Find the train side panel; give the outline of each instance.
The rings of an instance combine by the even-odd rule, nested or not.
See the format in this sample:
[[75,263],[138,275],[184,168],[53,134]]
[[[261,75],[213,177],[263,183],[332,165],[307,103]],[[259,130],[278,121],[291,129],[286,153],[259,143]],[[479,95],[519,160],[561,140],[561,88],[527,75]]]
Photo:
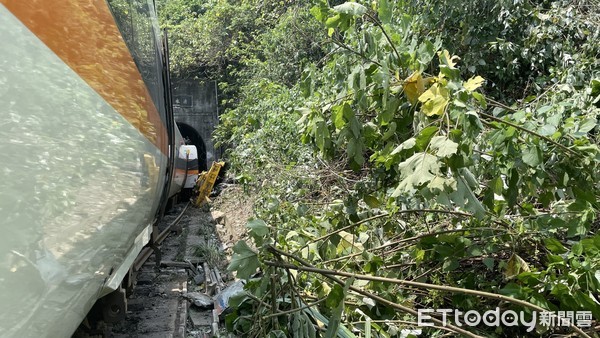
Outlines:
[[61,337],[70,336],[97,299],[110,288],[110,283],[119,283],[131,260],[147,241],[163,189],[168,158],[168,140],[163,109],[159,108],[161,91],[157,83],[156,93],[146,89],[152,81],[142,75],[116,25],[106,3],[99,1],[42,1],[0,0],[0,154],[0,315],[0,335],[19,337]]

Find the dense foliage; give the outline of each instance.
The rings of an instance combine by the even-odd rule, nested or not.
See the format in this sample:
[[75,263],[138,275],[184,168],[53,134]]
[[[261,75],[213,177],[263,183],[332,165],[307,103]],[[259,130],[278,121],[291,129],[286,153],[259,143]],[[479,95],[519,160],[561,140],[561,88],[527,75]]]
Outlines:
[[[267,10],[256,1],[215,1],[192,6],[190,1],[170,1],[194,10],[196,30],[192,39],[182,32],[182,42],[198,38],[198,45],[179,51],[193,56],[181,72],[200,67],[222,73],[223,86],[231,90],[217,137],[229,147],[228,158],[240,183],[257,195],[256,218],[247,224],[254,243],[238,242],[230,268],[247,281],[247,294],[234,301],[235,311],[226,318],[229,330],[246,337],[355,337],[436,336],[449,330],[471,336],[506,337],[574,332],[581,336],[592,335],[600,317],[600,236],[597,223],[600,153],[596,137],[600,104],[599,28],[600,5],[587,1],[445,1],[423,0],[356,2],[275,2]],[[538,326],[532,333],[524,327],[476,328],[452,326],[417,327],[416,309],[441,308],[483,311],[496,308],[526,311],[590,311],[595,319],[591,328]]]

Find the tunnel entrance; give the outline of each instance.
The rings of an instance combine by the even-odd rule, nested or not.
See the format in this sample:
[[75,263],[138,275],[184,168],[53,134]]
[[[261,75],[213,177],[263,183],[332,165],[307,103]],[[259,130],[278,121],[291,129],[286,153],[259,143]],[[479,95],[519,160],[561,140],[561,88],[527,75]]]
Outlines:
[[176,122],[177,125],[183,138],[187,141],[187,145],[188,144],[196,146],[198,153],[199,171],[207,171],[207,156],[205,143],[200,135],[196,130],[196,129],[184,123]]

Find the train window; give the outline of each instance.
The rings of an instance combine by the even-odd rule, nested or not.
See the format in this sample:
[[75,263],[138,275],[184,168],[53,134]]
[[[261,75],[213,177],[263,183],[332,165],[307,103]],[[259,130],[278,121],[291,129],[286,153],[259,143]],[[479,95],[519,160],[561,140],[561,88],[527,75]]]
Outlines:
[[147,87],[156,107],[164,121],[166,117],[163,88],[162,83],[162,60],[159,47],[158,32],[157,24],[154,14],[154,4],[152,0],[107,0],[118,27]]

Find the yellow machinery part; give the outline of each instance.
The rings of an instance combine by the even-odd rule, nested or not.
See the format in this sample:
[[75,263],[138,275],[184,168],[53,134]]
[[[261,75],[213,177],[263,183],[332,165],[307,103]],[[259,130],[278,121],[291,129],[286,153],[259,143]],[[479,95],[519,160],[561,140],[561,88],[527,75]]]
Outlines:
[[224,162],[213,162],[211,167],[208,172],[203,172],[199,175],[196,185],[198,188],[199,193],[195,203],[198,206],[200,206],[209,200],[209,196],[213,188],[215,182],[221,169],[225,164]]

